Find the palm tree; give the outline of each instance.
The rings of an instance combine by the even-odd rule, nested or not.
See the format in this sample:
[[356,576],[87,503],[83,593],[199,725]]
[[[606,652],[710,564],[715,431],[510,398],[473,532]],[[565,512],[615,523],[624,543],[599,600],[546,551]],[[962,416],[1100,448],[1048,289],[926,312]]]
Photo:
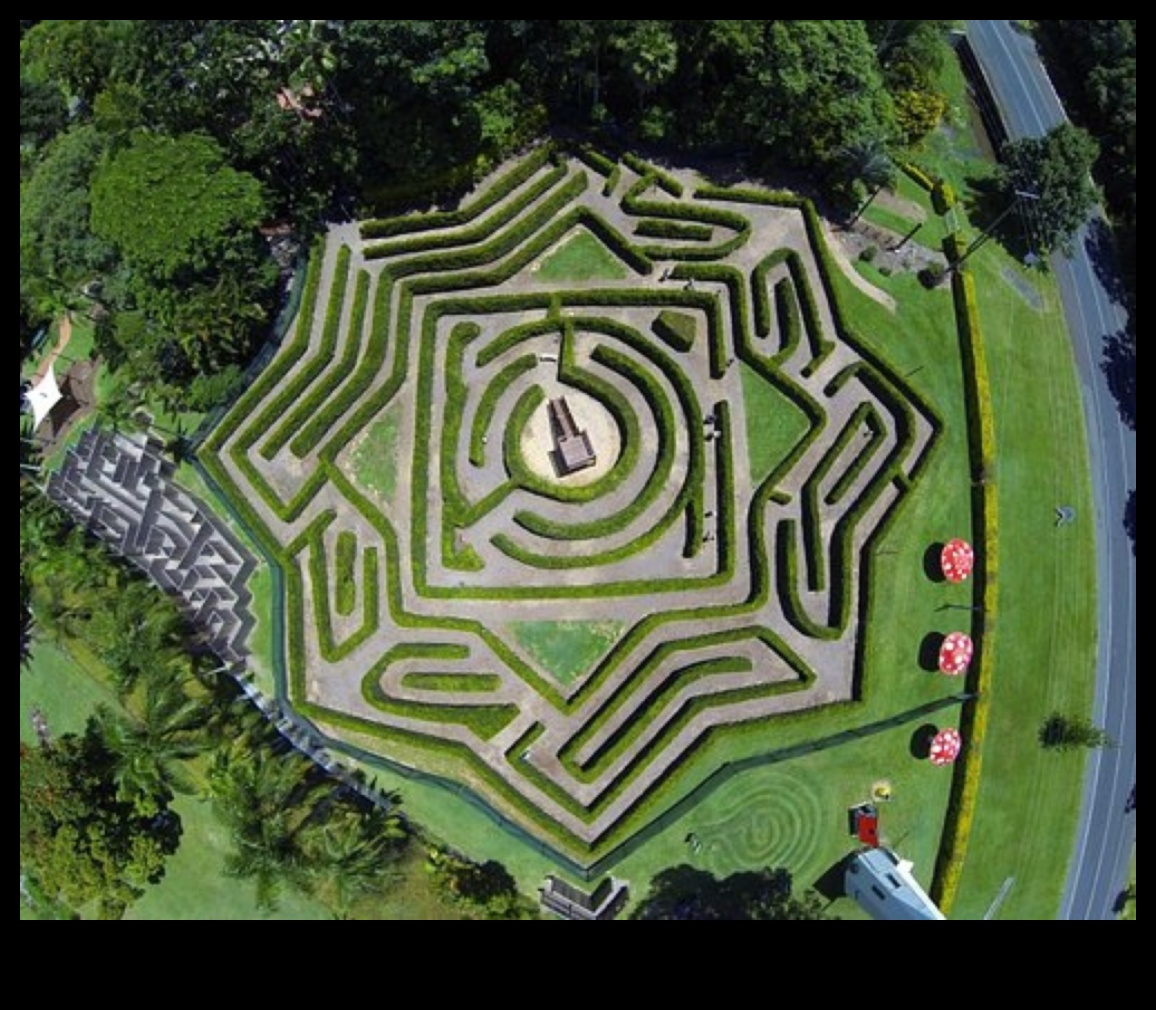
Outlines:
[[339,917],[346,917],[357,899],[377,892],[393,876],[393,866],[409,838],[403,822],[396,814],[367,804],[359,798],[352,801],[339,801],[325,812],[323,829],[308,835],[308,859],[318,887],[332,902]]
[[857,184],[865,187],[870,195],[859,205],[847,225],[854,225],[884,189],[894,184],[897,173],[897,168],[882,139],[873,137],[857,140],[843,149],[838,168],[841,177],[836,186],[852,191]]
[[311,894],[314,878],[307,853],[308,835],[302,836],[318,797],[314,765],[296,751],[278,752],[268,746],[234,753],[222,752],[212,777],[215,813],[231,833],[233,851],[226,857],[225,872],[231,877],[254,881],[258,906],[264,910],[275,910],[285,886]]
[[146,685],[138,719],[122,716],[103,705],[97,709],[97,723],[107,748],[114,758],[114,775],[120,800],[132,803],[142,816],[150,816],[160,812],[176,793],[193,796],[198,790],[185,764],[206,750],[209,744],[203,732],[209,715],[202,702],[190,697],[177,677],[165,674],[150,679]]

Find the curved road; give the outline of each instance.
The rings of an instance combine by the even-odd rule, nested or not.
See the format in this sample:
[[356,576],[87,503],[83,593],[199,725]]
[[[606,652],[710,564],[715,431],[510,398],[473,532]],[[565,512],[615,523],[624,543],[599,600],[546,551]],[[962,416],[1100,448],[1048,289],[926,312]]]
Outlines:
[[[1136,555],[1124,521],[1136,486],[1135,404],[1117,400],[1107,365],[1118,359],[1119,342],[1128,322],[1125,307],[1113,292],[1115,269],[1098,238],[1104,231],[1101,217],[1084,229],[1074,256],[1053,258],[1068,322],[1084,398],[1096,516],[1099,629],[1097,690],[1093,717],[1118,746],[1097,750],[1090,758],[1077,844],[1060,913],[1063,920],[1114,920],[1113,907],[1126,882],[1136,834],[1135,792],[1136,770]],[[1005,20],[967,20],[967,34],[990,85],[1010,139],[1042,136],[1065,119],[1065,112],[1045,72],[1033,41]]]

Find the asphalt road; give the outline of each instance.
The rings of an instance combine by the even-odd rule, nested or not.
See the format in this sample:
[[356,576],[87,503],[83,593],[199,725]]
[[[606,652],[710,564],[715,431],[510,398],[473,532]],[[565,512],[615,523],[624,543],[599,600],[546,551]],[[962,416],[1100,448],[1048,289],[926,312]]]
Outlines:
[[[1060,914],[1066,920],[1114,920],[1114,906],[1125,884],[1136,835],[1136,619],[1135,490],[1136,486],[1135,359],[1122,352],[1127,313],[1118,294],[1117,274],[1104,235],[1103,217],[1096,217],[1082,233],[1073,257],[1056,256],[1051,263],[1059,282],[1084,398],[1096,512],[1099,630],[1097,683],[1094,718],[1116,745],[1094,752],[1089,763],[1077,843]],[[1030,38],[1004,20],[967,20],[967,33],[990,85],[1010,139],[1043,135],[1066,116]]]

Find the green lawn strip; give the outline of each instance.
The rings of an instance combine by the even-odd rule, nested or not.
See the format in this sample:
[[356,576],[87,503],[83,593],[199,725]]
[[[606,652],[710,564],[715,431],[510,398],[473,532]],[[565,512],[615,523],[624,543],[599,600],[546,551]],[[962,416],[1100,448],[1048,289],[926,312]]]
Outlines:
[[397,407],[391,407],[369,428],[365,438],[354,454],[353,465],[354,473],[358,483],[383,501],[392,502],[396,494],[401,463],[397,456],[400,437],[400,420]]
[[509,625],[515,641],[524,648],[542,669],[561,684],[568,685],[590,672],[604,659],[622,636],[628,625],[615,621],[517,621]]
[[[978,919],[1017,866],[1023,870],[1004,907],[1003,918],[1053,919],[1071,849],[1083,761],[1042,765],[1034,733],[1045,716],[1039,691],[1089,692],[1094,668],[1094,561],[1088,530],[1066,530],[1079,542],[1060,560],[1006,547],[1033,543],[1053,532],[1055,502],[1041,501],[1042,489],[1055,488],[1053,495],[1090,503],[1081,404],[1075,384],[1070,349],[1054,289],[1047,288],[1048,311],[1037,313],[1004,277],[1005,270],[1021,270],[993,243],[968,263],[978,275],[980,317],[987,346],[997,429],[998,492],[1000,501],[1000,556],[1001,608],[994,656],[995,677],[976,814],[953,916]],[[888,349],[913,386],[933,391],[930,399],[943,407],[963,403],[956,374],[934,358],[916,360],[917,345],[905,338]],[[922,309],[943,292],[918,295],[915,278],[898,276],[879,283],[900,296],[901,313]],[[948,441],[958,441],[967,423],[946,411]],[[923,330],[938,341],[955,337],[930,317]],[[1025,381],[1042,388],[1040,396],[1020,396]],[[923,484],[959,479],[934,476],[935,465]],[[1060,669],[1040,655],[1062,657]],[[970,471],[970,461],[962,461],[950,469]],[[1042,797],[1062,797],[1038,810]],[[970,527],[970,517],[957,520],[958,528]],[[1027,668],[1038,672],[1037,677],[1024,677]],[[957,509],[967,496],[954,496]],[[1002,707],[994,697],[1010,697]]]
[[83,733],[86,723],[99,703],[119,708],[116,694],[111,685],[111,674],[90,654],[85,654],[79,642],[59,643],[45,636],[36,640],[28,668],[20,673],[20,740],[31,745],[38,740],[31,721],[33,709],[43,712],[53,737]]
[[[932,231],[929,239],[923,235],[928,227],[926,220],[915,220],[890,206],[875,201],[866,211],[863,216],[865,220],[876,226],[892,233],[895,244],[915,232],[909,240],[930,249],[937,249],[936,240]],[[925,241],[919,242],[922,237]]]
[[536,275],[541,282],[565,284],[598,281],[621,281],[630,276],[630,268],[604,243],[585,227],[576,230],[563,240],[562,244],[544,259]]
[[[1084,714],[1091,712],[1095,676],[1096,598],[1094,526],[1090,520],[1057,530],[1054,507],[1071,504],[1080,516],[1094,516],[1082,402],[1071,346],[1055,289],[1047,291],[1047,309],[1042,314],[1029,306],[1003,275],[1007,269],[1018,269],[994,243],[968,262],[976,276],[996,420],[997,455],[995,481],[1000,517],[1000,600],[991,703],[975,817],[956,904],[959,918],[979,918],[1009,876],[1017,880],[999,913],[1005,919],[1055,919],[1075,843],[1087,755],[1061,756],[1041,751],[1035,734],[1052,711]],[[1029,381],[1035,395],[1023,395],[1023,383]]]
[[233,847],[227,831],[215,817],[210,802],[194,798],[180,797],[172,805],[181,818],[183,831],[180,848],[168,863],[164,878],[149,890],[128,912],[125,920],[146,921],[193,920],[202,921],[262,921],[328,920],[333,913],[318,901],[308,898],[291,888],[284,889],[274,912],[264,912],[256,906],[254,884],[228,877],[225,873],[225,861]]
[[334,604],[336,612],[343,617],[350,617],[355,610],[358,597],[357,566],[359,555],[359,547],[357,535],[351,531],[342,531],[338,535],[335,551],[335,581]]
[[[184,919],[189,920],[310,919],[329,918],[327,911],[316,903],[287,892],[278,912],[266,915],[257,911],[251,889],[223,876],[224,859],[231,847],[226,831],[215,821],[210,806],[200,799],[178,796],[172,805],[183,823],[179,850],[167,862],[164,877],[129,910],[126,920]],[[81,733],[98,705],[104,704],[119,712],[123,710],[110,684],[110,672],[77,641],[70,641],[67,647],[46,640],[36,646],[29,670],[21,675],[20,738],[28,744],[37,740],[29,718],[33,708],[42,711],[54,737]]]

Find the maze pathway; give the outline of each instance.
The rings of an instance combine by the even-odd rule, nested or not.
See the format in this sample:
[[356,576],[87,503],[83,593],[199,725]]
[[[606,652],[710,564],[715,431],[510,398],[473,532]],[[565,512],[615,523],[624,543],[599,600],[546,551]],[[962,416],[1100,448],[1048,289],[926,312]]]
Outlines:
[[[566,156],[544,147],[500,171],[457,209],[334,227],[314,251],[297,320],[276,357],[209,439],[201,457],[237,509],[277,547],[287,586],[288,702],[330,737],[356,749],[456,779],[527,830],[584,859],[631,832],[641,803],[696,761],[704,739],[734,726],[854,699],[860,612],[859,558],[924,468],[937,436],[935,421],[900,379],[861,350],[835,314],[820,223],[805,201],[751,190],[725,190],[630,159]],[[564,441],[582,435],[581,468],[567,465]],[[550,409],[564,399],[571,420]]]

